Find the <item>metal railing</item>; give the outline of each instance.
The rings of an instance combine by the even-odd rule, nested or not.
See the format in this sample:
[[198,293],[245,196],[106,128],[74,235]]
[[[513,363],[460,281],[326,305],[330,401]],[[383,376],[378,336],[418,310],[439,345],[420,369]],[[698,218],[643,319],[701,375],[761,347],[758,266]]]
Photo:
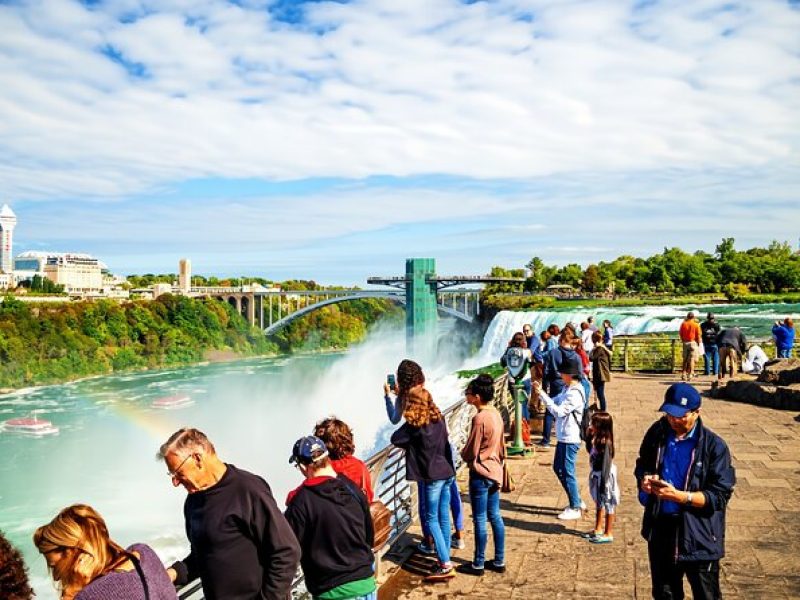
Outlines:
[[[379,566],[382,558],[398,541],[414,522],[417,517],[417,488],[406,480],[404,451],[390,444],[366,459],[365,462],[370,471],[375,497],[383,502],[392,514],[390,534],[385,545],[376,551],[376,562]],[[462,398],[442,412],[447,423],[450,440],[455,451],[454,458],[457,470],[463,465],[459,454],[468,437],[474,409]],[[493,402],[500,412],[507,428],[513,415],[513,401],[508,389],[507,374],[495,379],[494,398]],[[200,580],[195,580],[183,587],[178,594],[179,600],[199,600],[203,598]],[[311,597],[305,589],[303,573],[299,569],[291,590],[293,599],[298,600]]]
[[[663,336],[654,336],[641,335],[628,337],[618,336],[614,338],[611,366],[613,371],[675,372],[680,370],[682,365],[682,344],[679,339]],[[777,356],[774,339],[760,338],[747,341],[748,350],[752,345],[759,345],[770,358]],[[800,357],[800,340],[794,345],[793,356]],[[701,355],[696,363],[696,370],[701,371],[705,367]]]

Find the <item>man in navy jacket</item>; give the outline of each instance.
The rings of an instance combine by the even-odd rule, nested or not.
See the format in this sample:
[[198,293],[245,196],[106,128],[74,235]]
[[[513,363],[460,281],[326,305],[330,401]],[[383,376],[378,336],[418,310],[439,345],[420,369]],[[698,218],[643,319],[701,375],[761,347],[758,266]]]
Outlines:
[[704,426],[700,416],[701,397],[695,388],[685,383],[676,383],[669,387],[660,410],[666,415],[651,426],[642,441],[635,469],[640,501],[645,506],[642,533],[647,542],[654,599],[683,599],[683,575],[687,577],[695,599],[721,599],[719,580],[719,560],[724,556],[725,512],[735,484],[735,473],[727,445],[719,436]]

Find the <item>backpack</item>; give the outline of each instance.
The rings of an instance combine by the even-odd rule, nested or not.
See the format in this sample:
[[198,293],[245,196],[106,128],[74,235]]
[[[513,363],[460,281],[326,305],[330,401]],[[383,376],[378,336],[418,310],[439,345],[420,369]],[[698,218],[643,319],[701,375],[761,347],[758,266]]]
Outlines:
[[572,415],[576,422],[579,428],[580,439],[584,441],[588,439],[588,431],[591,421],[591,417],[594,410],[590,408],[587,397],[584,389],[581,385],[580,389],[582,397],[583,395],[584,405],[581,420],[579,421],[576,414],[577,411],[573,411]]

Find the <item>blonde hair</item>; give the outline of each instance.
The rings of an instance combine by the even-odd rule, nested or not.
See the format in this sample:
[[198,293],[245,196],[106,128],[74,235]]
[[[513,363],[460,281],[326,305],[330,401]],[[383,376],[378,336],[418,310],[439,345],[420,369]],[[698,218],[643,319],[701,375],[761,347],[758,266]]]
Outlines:
[[63,509],[51,522],[38,528],[33,536],[34,543],[40,553],[45,554],[57,551],[63,553],[61,558],[50,567],[52,577],[59,585],[63,598],[71,598],[95,579],[109,572],[127,560],[128,554],[123,548],[111,540],[104,520],[90,505],[76,504]]

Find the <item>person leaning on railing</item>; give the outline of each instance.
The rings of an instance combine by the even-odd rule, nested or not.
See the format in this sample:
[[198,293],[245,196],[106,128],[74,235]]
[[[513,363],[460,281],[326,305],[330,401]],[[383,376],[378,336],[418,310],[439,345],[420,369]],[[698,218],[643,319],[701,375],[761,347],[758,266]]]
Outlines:
[[145,544],[135,544],[125,549],[111,539],[105,521],[93,508],[87,505],[77,504],[64,509],[48,523],[38,528],[33,537],[34,544],[45,557],[53,578],[60,588],[62,600],[176,600],[177,594],[161,562],[153,550]]
[[173,486],[183,486],[188,493],[184,505],[186,531],[190,544],[190,554],[182,560],[174,563],[167,571],[178,586],[200,577],[205,600],[241,600],[257,598],[264,600],[287,600],[300,559],[300,547],[292,529],[278,508],[269,486],[261,477],[224,462],[219,458],[212,443],[201,430],[184,428],[177,431],[161,446],[157,457],[165,462]]

